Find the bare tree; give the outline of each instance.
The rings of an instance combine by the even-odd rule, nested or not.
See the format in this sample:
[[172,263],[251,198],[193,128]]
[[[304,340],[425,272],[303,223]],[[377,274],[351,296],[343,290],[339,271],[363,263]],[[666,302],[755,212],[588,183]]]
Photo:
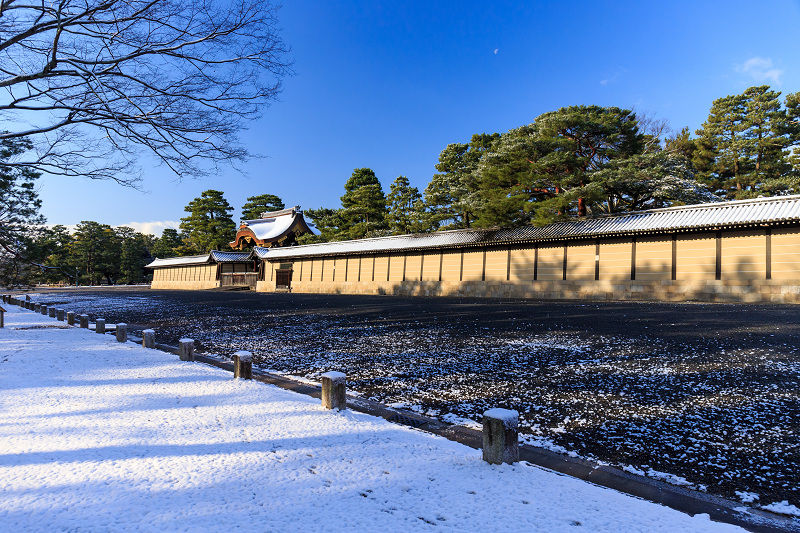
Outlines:
[[0,0],[0,140],[30,139],[35,149],[4,164],[57,175],[81,175],[135,185],[140,171],[135,161],[143,151],[154,155],[180,177],[216,171],[221,163],[243,161],[250,155],[238,140],[238,133],[275,98],[290,67],[277,26],[277,7],[268,0]]

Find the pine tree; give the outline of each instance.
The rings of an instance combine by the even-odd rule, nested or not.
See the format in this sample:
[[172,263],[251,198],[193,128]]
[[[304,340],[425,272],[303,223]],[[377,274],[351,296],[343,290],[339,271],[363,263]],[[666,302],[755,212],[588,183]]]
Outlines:
[[0,142],[0,247],[7,253],[13,256],[19,256],[24,255],[24,249],[19,248],[18,243],[23,235],[27,235],[32,226],[44,223],[44,219],[39,212],[41,202],[36,191],[35,182],[41,175],[28,168],[11,166],[4,163],[31,149],[31,145],[26,139],[5,139]]
[[235,225],[231,216],[233,209],[225,199],[221,191],[213,190],[207,190],[202,193],[200,197],[194,199],[183,209],[191,215],[181,219],[180,228],[186,235],[184,241],[197,254],[208,252],[212,250],[225,250],[230,248],[229,244],[235,237]]
[[162,233],[161,237],[157,238],[154,243],[151,252],[154,257],[162,258],[173,257],[179,255],[178,249],[184,245],[184,243],[176,229],[172,228],[165,228]]
[[298,243],[303,244],[308,244],[340,240],[347,237],[340,237],[341,233],[341,229],[344,225],[341,214],[343,209],[321,208],[317,209],[308,209],[304,210],[304,216],[311,220],[316,228],[320,233],[319,235],[305,234],[298,238]]
[[270,194],[264,194],[247,198],[247,202],[243,206],[241,220],[251,220],[260,218],[261,214],[266,212],[279,211],[285,208],[285,204],[280,197]]
[[684,127],[680,132],[671,137],[666,138],[664,141],[664,150],[670,154],[684,157],[691,162],[698,149],[698,146],[695,140],[691,139],[691,134],[688,127]]
[[387,218],[390,232],[395,235],[417,233],[424,231],[424,207],[422,201],[422,196],[416,187],[411,187],[408,178],[400,175],[390,186],[390,192],[387,196],[389,210]]
[[791,156],[788,159],[792,167],[794,175],[800,177],[800,92],[789,94],[785,97],[786,119],[783,132],[787,137],[792,148]]
[[440,172],[434,175],[424,192],[424,202],[426,213],[425,230],[470,228],[484,204],[481,192],[481,181],[478,171],[478,165],[483,155],[491,150],[501,137],[498,133],[489,134],[473,134],[469,143],[451,143],[439,154],[439,161],[434,168]]
[[789,144],[789,140],[782,133],[785,129],[787,118],[786,112],[782,109],[779,92],[769,90],[769,86],[760,86],[747,89],[743,94],[745,98],[745,152],[750,160],[747,175],[747,181],[754,189],[758,189],[766,180],[778,178],[787,172],[788,164],[784,157],[783,151]]
[[120,245],[119,268],[119,282],[126,284],[134,284],[143,282],[147,274],[144,267],[153,260],[149,248],[152,244],[152,236],[141,234],[128,227],[116,227],[115,231],[117,238],[121,241]]
[[77,225],[70,248],[70,259],[72,264],[80,270],[85,281],[92,285],[98,284],[104,279],[109,284],[113,284],[119,271],[119,258],[121,254],[121,241],[110,226],[92,221],[83,221]]
[[373,170],[366,168],[359,168],[354,170],[352,175],[345,184],[345,194],[341,197],[342,209],[341,214],[342,226],[340,226],[338,238],[357,239],[376,233],[386,228],[385,218],[387,213],[386,199],[382,187]]
[[744,132],[746,128],[745,115],[745,98],[741,95],[734,95],[714,100],[707,120],[696,133],[700,137],[702,145],[705,149],[696,159],[704,157],[705,161],[698,166],[702,171],[701,178],[714,189],[731,198],[739,197],[747,187],[745,161],[745,144]]
[[514,225],[529,223],[543,224],[571,215],[584,216],[588,214],[592,206],[608,199],[601,183],[595,183],[595,175],[612,161],[644,153],[646,136],[639,131],[636,116],[632,111],[611,107],[587,106],[572,106],[541,115],[531,124],[510,131],[503,135],[493,150],[483,156],[479,168],[484,205],[476,222],[479,226]]

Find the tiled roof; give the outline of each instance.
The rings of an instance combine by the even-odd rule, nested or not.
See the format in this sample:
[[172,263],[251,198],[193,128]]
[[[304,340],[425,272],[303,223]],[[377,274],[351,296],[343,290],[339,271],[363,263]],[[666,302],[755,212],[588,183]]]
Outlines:
[[250,252],[224,252],[215,250],[207,254],[182,257],[177,257],[161,259],[157,258],[146,266],[149,268],[157,268],[179,266],[187,266],[213,263],[236,262],[250,261],[253,256]]
[[210,252],[210,254],[213,260],[218,263],[229,262],[241,262],[250,260],[252,256],[251,252],[229,252],[217,251],[215,250]]
[[254,254],[261,259],[278,259],[364,253],[382,253],[394,251],[457,247],[515,242],[531,242],[630,235],[704,230],[795,222],[800,222],[800,195],[683,206],[554,223],[542,227],[528,226],[510,229],[455,230],[425,234],[406,235],[324,243],[282,248],[254,248]]

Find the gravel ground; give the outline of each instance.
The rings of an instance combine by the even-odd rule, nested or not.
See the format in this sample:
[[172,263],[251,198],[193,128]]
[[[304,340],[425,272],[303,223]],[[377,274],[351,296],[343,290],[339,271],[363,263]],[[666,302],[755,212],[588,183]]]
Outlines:
[[140,289],[68,290],[32,294],[33,300],[127,324],[131,329],[153,327],[158,341],[176,344],[179,337],[193,337],[200,351],[225,354],[244,349],[252,351],[261,367],[313,379],[329,369],[348,373],[348,388],[366,397],[459,423],[475,423],[486,408],[503,407],[519,410],[522,438],[530,443],[620,466],[631,471],[754,504],[800,514],[800,358],[798,346],[800,307],[779,306],[569,302],[435,298],[431,299],[335,295],[257,294],[249,292],[180,292]]

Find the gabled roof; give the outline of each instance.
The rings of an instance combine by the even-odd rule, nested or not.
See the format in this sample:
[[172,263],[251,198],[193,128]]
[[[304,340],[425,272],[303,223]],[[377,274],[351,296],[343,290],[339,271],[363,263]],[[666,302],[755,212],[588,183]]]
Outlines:
[[542,227],[528,226],[506,229],[453,230],[426,234],[406,235],[324,243],[284,248],[254,248],[254,254],[262,259],[275,259],[311,257],[360,253],[383,253],[394,251],[463,247],[492,244],[545,242],[558,240],[666,233],[773,225],[800,222],[800,195],[702,204],[595,217],[554,223]]
[[317,234],[314,228],[306,222],[298,206],[288,209],[265,213],[259,219],[247,220],[242,221],[234,241],[229,244],[234,248],[240,247],[241,239],[252,239],[258,245],[268,244],[282,240],[294,233],[299,235],[307,233]]

